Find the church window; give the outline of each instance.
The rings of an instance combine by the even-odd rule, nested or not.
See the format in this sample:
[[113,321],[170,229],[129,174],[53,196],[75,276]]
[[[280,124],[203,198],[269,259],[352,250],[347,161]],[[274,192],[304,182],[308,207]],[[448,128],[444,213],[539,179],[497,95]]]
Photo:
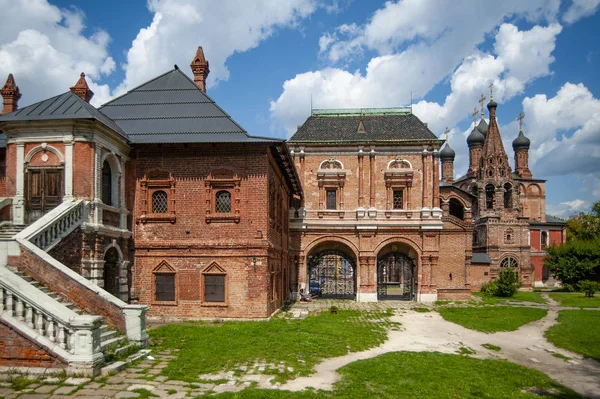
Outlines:
[[112,173],[111,168],[108,161],[104,161],[102,169],[102,202],[107,205],[113,205],[112,200]]
[[505,231],[505,242],[506,244],[510,244],[514,243],[514,232],[512,228],[510,228]]
[[155,300],[160,302],[171,301],[175,301],[175,273],[156,273],[154,277],[155,277]]
[[223,190],[216,193],[215,211],[218,213],[230,213],[231,211],[231,193],[227,191]]
[[486,188],[486,209],[493,209],[494,205],[495,189],[494,185],[490,184],[487,184],[485,190]]
[[511,184],[508,183],[504,185],[504,208],[511,209],[512,207],[512,199],[513,189]]
[[508,269],[515,271],[513,272],[518,272],[518,262],[515,258],[511,257],[506,257],[508,258],[503,259],[500,265],[501,270]]
[[548,232],[546,231],[542,231],[541,234],[541,250],[545,250],[547,248],[548,244]]
[[147,172],[140,181],[140,187],[141,197],[140,205],[141,205],[139,221],[144,223],[149,222],[166,222],[175,223],[175,181],[172,175],[166,170],[161,170],[155,169]]
[[393,190],[393,209],[403,209],[403,191],[401,190]]
[[157,190],[152,195],[152,213],[168,213],[168,197],[166,192],[162,190]]
[[336,202],[337,190],[333,189],[329,189],[327,190],[326,191],[326,209],[331,210],[335,210],[336,208]]
[[449,202],[449,211],[450,215],[462,220],[464,217],[464,208],[460,201],[454,198],[451,198]]
[[214,302],[221,303],[225,302],[225,282],[226,276],[219,274],[205,274],[203,278],[204,278],[204,302]]

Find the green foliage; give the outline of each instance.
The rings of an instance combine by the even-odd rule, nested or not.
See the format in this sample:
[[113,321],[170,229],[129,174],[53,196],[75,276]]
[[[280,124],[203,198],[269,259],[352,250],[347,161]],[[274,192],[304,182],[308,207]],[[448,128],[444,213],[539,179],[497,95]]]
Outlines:
[[19,391],[34,383],[38,383],[40,380],[37,378],[30,378],[26,376],[20,375],[11,376],[9,380],[10,384],[10,388],[11,388],[16,391]]
[[477,399],[485,398],[506,399],[536,398],[533,394],[524,390],[534,388],[548,397],[559,398],[581,398],[578,394],[554,381],[541,372],[502,360],[483,360],[465,356],[436,353],[393,352],[370,359],[353,362],[339,369],[342,378],[334,386],[334,391],[307,391],[295,392],[249,388],[237,393],[224,393],[213,396],[218,398],[269,399],[299,399],[310,398],[353,399],[376,398]]
[[420,313],[425,313],[430,312],[430,309],[423,307],[416,307],[418,308],[414,308],[413,310]]
[[447,307],[439,308],[438,311],[443,318],[467,328],[488,333],[492,333],[500,331],[514,331],[523,325],[540,319],[547,315],[547,311],[543,309],[523,307],[514,307],[504,306],[492,307],[486,306],[484,307]]
[[[347,309],[335,315],[328,312],[323,312],[302,320],[293,320],[285,318],[274,318],[266,322],[225,322],[220,325],[165,325],[149,331],[152,341],[158,344],[156,349],[181,349],[176,359],[171,360],[162,373],[172,379],[192,382],[196,382],[199,374],[214,373],[225,370],[233,370],[242,365],[253,365],[257,360],[268,364],[278,364],[283,361],[286,369],[283,373],[267,368],[269,373],[278,374],[277,380],[282,381],[298,375],[308,375],[316,364],[326,357],[342,356],[350,352],[362,351],[379,345],[387,340],[387,330],[396,324],[388,320],[394,310],[382,310],[363,312],[356,310]],[[291,367],[294,371],[288,371],[287,367]]]
[[578,287],[579,285],[579,291],[584,293],[586,297],[593,298],[595,293],[600,289],[600,285],[597,282],[588,280],[584,280],[579,282]]
[[569,219],[567,222],[567,238],[568,242],[575,241],[591,241],[600,239],[600,201],[596,201],[593,205],[590,213],[582,213]]
[[574,241],[568,242],[560,246],[552,246],[547,248],[548,255],[544,261],[545,265],[549,268],[550,272],[567,287],[573,287],[577,285],[579,281],[588,279],[595,274],[596,270],[600,265],[600,238],[592,241]]
[[496,280],[497,291],[495,295],[501,297],[510,297],[514,296],[522,284],[519,282],[518,273],[510,269],[507,268],[500,271],[497,282]]
[[600,326],[600,312],[593,310],[566,310],[560,311],[557,320],[559,323],[549,328],[544,337],[557,346],[599,361],[600,361],[600,329],[593,326]]
[[482,344],[482,347],[487,348],[485,349],[496,351],[500,351],[501,349],[501,347],[499,346],[487,343],[486,344]]
[[131,391],[139,394],[138,399],[146,399],[152,397],[159,397],[159,395],[157,395],[148,390],[143,388],[138,388],[140,389],[135,389]]
[[498,289],[498,287],[495,280],[491,280],[486,283],[484,283],[481,287],[481,292],[484,296],[489,297],[497,296],[496,295],[496,293]]

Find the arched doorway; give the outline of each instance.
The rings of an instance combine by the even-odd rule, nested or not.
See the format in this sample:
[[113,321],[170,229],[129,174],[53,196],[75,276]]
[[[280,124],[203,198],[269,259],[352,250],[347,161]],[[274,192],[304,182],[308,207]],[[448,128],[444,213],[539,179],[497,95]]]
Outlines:
[[354,299],[356,295],[356,264],[354,258],[343,251],[338,249],[327,249],[316,252],[308,258],[308,270],[309,292],[313,295],[324,298]]
[[378,254],[377,263],[377,292],[378,300],[416,300],[416,278],[417,274],[416,265],[416,254],[407,244],[391,244],[386,247]]
[[105,263],[104,264],[103,278],[104,284],[104,290],[117,297],[120,297],[120,293],[119,264],[120,264],[119,253],[115,247],[111,247],[106,253],[104,259]]

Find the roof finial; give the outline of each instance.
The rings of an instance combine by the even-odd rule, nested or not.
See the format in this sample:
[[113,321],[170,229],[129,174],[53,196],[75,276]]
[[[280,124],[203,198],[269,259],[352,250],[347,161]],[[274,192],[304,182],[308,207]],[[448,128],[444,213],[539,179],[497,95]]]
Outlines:
[[494,83],[492,82],[494,81],[490,82],[489,86],[490,90],[490,101],[494,100],[493,99],[493,89]]
[[81,71],[80,77],[76,84],[70,88],[71,91],[85,101],[89,103],[94,94],[92,90],[89,87],[85,78],[85,74]]
[[206,80],[210,72],[209,67],[209,63],[205,58],[202,46],[198,46],[197,51],[190,65],[192,72],[194,76],[194,81],[199,88],[204,92],[206,92]]
[[522,132],[522,123],[525,116],[523,112],[520,112],[518,118],[517,116],[516,120],[519,120],[520,132]]
[[3,108],[0,114],[4,114],[16,111],[18,108],[18,101],[21,97],[19,89],[15,82],[13,75],[9,74],[6,82],[4,86],[0,89],[0,93],[3,98]]
[[473,116],[474,126],[475,128],[477,125],[477,116],[479,112],[477,108],[478,107],[474,107],[474,110],[472,114],[471,115]]
[[449,138],[449,134],[450,130],[447,126],[444,132],[444,133],[446,136],[446,144],[448,144]]
[[477,101],[480,103],[481,109],[481,117],[483,120],[484,116],[484,105],[486,98],[482,93],[481,96],[479,100]]

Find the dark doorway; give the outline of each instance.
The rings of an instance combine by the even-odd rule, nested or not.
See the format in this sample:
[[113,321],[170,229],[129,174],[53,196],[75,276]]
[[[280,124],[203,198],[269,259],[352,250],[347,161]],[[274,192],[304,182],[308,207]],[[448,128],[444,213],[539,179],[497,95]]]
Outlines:
[[105,261],[104,266],[103,280],[104,282],[104,290],[115,296],[119,298],[120,296],[119,268],[119,254],[117,250],[113,247],[108,250],[105,255],[104,260]]
[[355,262],[353,258],[342,251],[336,250],[325,250],[317,253],[313,256],[309,256],[309,290],[311,294],[319,297],[326,298],[355,299],[356,294],[356,285]]
[[392,252],[378,258],[377,279],[377,288],[378,300],[415,300],[415,267],[413,261],[405,254],[396,252]]
[[46,213],[60,204],[63,196],[63,168],[28,168],[25,174],[26,182],[25,186],[26,194],[26,223],[33,223]]

